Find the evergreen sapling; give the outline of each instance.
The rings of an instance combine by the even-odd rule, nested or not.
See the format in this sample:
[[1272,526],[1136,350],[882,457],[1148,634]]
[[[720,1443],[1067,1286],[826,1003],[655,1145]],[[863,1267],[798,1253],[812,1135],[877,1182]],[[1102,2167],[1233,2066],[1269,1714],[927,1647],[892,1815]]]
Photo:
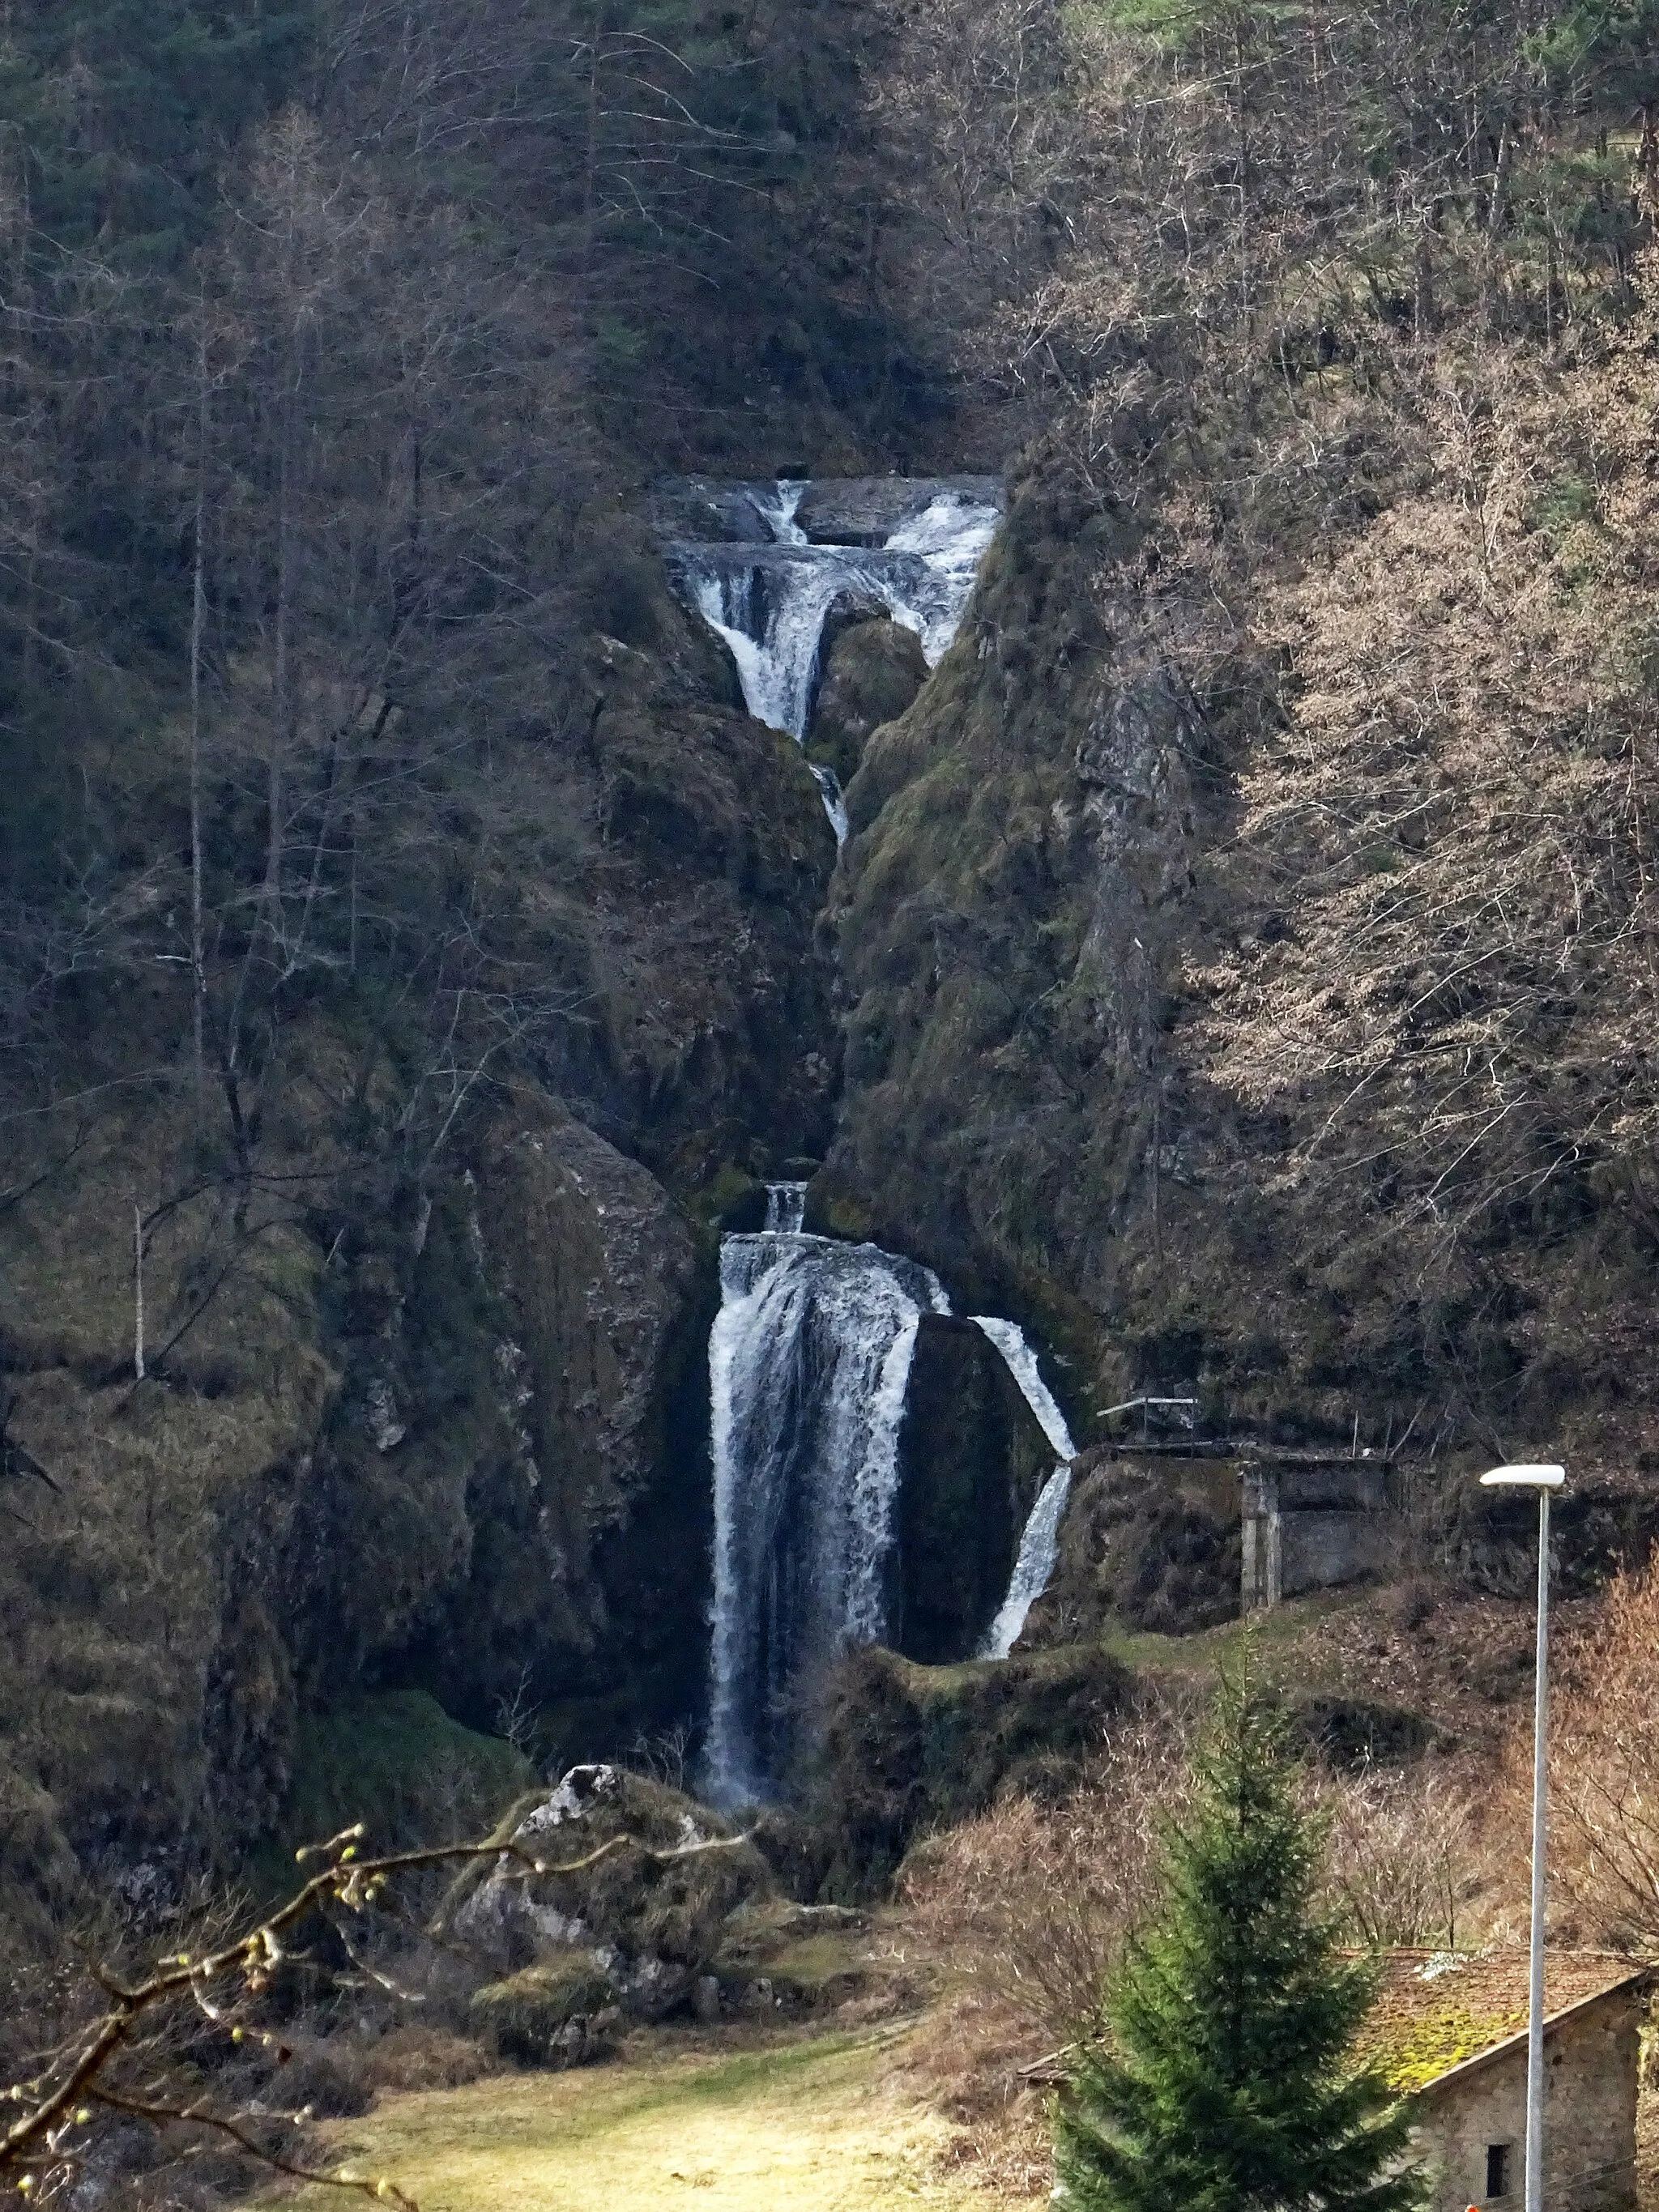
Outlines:
[[1163,1907],[1133,1943],[1107,1993],[1108,2041],[1084,2045],[1056,2117],[1056,2202],[1068,2212],[1405,2212],[1422,2201],[1420,2176],[1402,2166],[1410,2119],[1378,2074],[1353,2063],[1353,2041],[1376,1992],[1372,1967],[1344,1953],[1339,1924],[1318,1904],[1322,1825],[1297,1804],[1294,1769],[1279,1724],[1243,1671],[1223,1680],[1198,1759],[1193,1814],[1166,1834]]

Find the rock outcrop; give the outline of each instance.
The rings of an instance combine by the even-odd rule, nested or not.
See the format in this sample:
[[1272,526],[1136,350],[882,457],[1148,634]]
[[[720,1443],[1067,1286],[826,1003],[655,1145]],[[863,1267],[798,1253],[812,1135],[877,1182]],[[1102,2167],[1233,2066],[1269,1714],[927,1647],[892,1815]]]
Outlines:
[[811,483],[796,513],[796,520],[811,543],[880,547],[907,525],[915,522],[937,500],[999,505],[1004,494],[1000,478],[988,476],[825,477]]
[[[612,1765],[573,1767],[553,1791],[519,1802],[495,1832],[550,1871],[538,1875],[515,1856],[473,1866],[458,1880],[435,1918],[434,1931],[501,1977],[481,1990],[474,2008],[505,2036],[538,2039],[550,2048],[567,2021],[592,2018],[611,2006],[628,2018],[651,2021],[686,2007],[721,1945],[732,1915],[771,1891],[765,1863],[716,1815],[679,1792]],[[577,1874],[556,1871],[624,1838],[674,1856],[653,1859],[624,1843]]]
[[[453,1720],[488,1733],[515,1697],[544,1757],[610,1749],[683,1717],[705,1665],[708,1537],[705,1342],[715,1291],[708,1226],[771,1160],[822,1150],[837,1073],[828,957],[813,936],[836,844],[800,750],[742,711],[720,649],[683,615],[648,564],[641,583],[618,553],[593,591],[629,638],[594,631],[583,648],[580,726],[556,739],[533,726],[501,736],[520,865],[504,915],[531,1021],[515,1053],[455,1079],[459,1111],[428,1158],[395,1127],[411,1076],[393,1036],[314,1008],[290,1024],[259,1164],[283,1204],[247,1245],[219,1191],[162,1216],[145,1249],[150,1372],[133,1376],[132,1206],[192,1186],[197,1122],[110,1085],[91,1109],[69,1166],[18,1192],[0,1218],[2,1482],[19,1525],[0,1553],[0,1850],[19,1913],[63,1909],[85,1870],[148,1868],[164,1888],[205,1863],[228,1866],[318,1796],[301,1768],[320,1721],[378,1685],[428,1693]],[[389,1729],[413,1764],[391,1796],[417,1806],[425,1732]]]
[[808,757],[832,770],[843,788],[857,773],[871,734],[881,725],[896,720],[911,706],[929,673],[921,644],[914,632],[884,617],[854,623],[842,630],[830,645],[808,729]]
[[1001,1357],[972,1322],[924,1314],[918,1327],[898,1441],[899,1487],[896,1514],[898,1585],[891,1611],[890,1638],[908,1657],[933,1664],[972,1656],[1006,1595],[1025,1519],[1054,1462],[1053,1452]]

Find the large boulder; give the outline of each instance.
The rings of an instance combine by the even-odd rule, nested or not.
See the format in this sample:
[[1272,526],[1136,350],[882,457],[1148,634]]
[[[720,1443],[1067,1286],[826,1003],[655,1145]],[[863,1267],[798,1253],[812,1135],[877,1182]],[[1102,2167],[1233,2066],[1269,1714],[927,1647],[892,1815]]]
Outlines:
[[663,1861],[624,1847],[575,1872],[537,1875],[515,1855],[477,1863],[457,1880],[434,1921],[434,1933],[488,1966],[497,1978],[477,2001],[499,2042],[548,2045],[568,2018],[588,2019],[613,2003],[629,2018],[653,2021],[685,2005],[719,1951],[732,1915],[771,1891],[770,1877],[760,1855],[718,1816],[686,1795],[611,1765],[573,1767],[556,1788],[519,1801],[492,1840],[515,1844],[551,1869],[586,1859],[612,1839],[626,1836],[664,1851],[713,1843],[726,1845]]
[[809,732],[808,753],[815,763],[831,769],[843,786],[858,772],[867,741],[876,727],[896,719],[910,707],[927,677],[927,664],[915,633],[885,617],[858,621],[840,630],[828,654]]

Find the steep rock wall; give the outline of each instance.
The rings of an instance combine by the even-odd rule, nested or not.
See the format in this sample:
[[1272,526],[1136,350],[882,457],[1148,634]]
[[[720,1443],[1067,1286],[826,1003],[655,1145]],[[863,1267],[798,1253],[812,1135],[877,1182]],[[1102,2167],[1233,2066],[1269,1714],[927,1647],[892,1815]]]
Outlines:
[[[14,1917],[64,1903],[86,1872],[148,1866],[163,1885],[205,1859],[230,1864],[287,1819],[313,1716],[349,1711],[366,1692],[427,1691],[472,1728],[493,1730],[516,1695],[543,1757],[611,1747],[686,1711],[702,1680],[708,1501],[703,1363],[714,1291],[711,1220],[774,1159],[823,1146],[836,1071],[828,962],[812,940],[835,843],[799,749],[744,714],[722,662],[648,575],[642,599],[619,608],[637,642],[595,633],[585,658],[586,713],[571,726],[502,734],[500,771],[515,782],[519,950],[526,977],[558,987],[570,1015],[465,1094],[444,1150],[412,1159],[397,1120],[408,1079],[392,1029],[321,1003],[287,1030],[258,1186],[298,1200],[252,1209],[218,1182],[185,1076],[177,1111],[99,1100],[57,1159],[24,1160],[0,1211],[2,1505],[19,1540],[0,1543],[0,1844]],[[146,1234],[147,1377],[134,1376],[133,1206],[200,1187]],[[430,1729],[408,1734],[410,1759],[429,1765]]]
[[899,1486],[896,1519],[899,1582],[890,1639],[907,1657],[931,1664],[971,1656],[1006,1593],[1024,1522],[1054,1463],[1054,1454],[1000,1355],[971,1321],[925,1314],[919,1325],[898,1441]]
[[832,902],[849,992],[847,1107],[826,1178],[825,1205],[947,1271],[977,1298],[1030,1316],[1115,1393],[1144,1356],[1107,1332],[1139,1270],[1153,1265],[1172,1224],[1153,1212],[1153,1168],[1161,1161],[1166,1183],[1184,1164],[1179,1073],[1166,1048],[1171,980],[1202,921],[1195,863],[1225,818],[1228,795],[1212,743],[1159,654],[1133,586],[1138,526],[1110,506],[1070,507],[1040,475],[1021,483],[957,643],[908,714],[874,734],[847,798],[854,831]]

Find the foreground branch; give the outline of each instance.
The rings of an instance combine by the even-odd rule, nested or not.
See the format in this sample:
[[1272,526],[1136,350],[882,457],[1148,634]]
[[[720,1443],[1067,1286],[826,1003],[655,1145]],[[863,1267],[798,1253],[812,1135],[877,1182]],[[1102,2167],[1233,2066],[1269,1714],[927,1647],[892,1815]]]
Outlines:
[[[321,2172],[290,2161],[262,2144],[236,2117],[216,2112],[203,2099],[171,2103],[163,2097],[128,2095],[105,2078],[146,2016],[173,2000],[187,1999],[220,2027],[240,1996],[260,1996],[287,1954],[283,1939],[313,1915],[328,1922],[331,1905],[359,1914],[376,1905],[395,1879],[423,1869],[483,1859],[515,1860],[533,1879],[576,1875],[627,1850],[661,1864],[735,1847],[744,1839],[720,1838],[662,1850],[622,1833],[575,1859],[550,1863],[514,1840],[490,1839],[359,1858],[356,1849],[365,1832],[360,1824],[298,1855],[301,1862],[319,1856],[327,1862],[283,1903],[229,1943],[195,1959],[182,1952],[142,1982],[129,1987],[106,1967],[94,1967],[94,1978],[114,2002],[76,2049],[51,2057],[34,2077],[0,2091],[0,2100],[25,2107],[0,2140],[0,2175],[16,2173],[19,2191],[29,2194],[41,2173],[73,2162],[72,2139],[95,2105],[160,2126],[183,2124],[218,2131],[276,2172],[297,2179],[355,2191],[415,2209],[414,2202],[388,2180]],[[228,1982],[235,1986],[216,1999],[216,1988]],[[228,2030],[237,2042],[244,2036],[240,2027]]]

